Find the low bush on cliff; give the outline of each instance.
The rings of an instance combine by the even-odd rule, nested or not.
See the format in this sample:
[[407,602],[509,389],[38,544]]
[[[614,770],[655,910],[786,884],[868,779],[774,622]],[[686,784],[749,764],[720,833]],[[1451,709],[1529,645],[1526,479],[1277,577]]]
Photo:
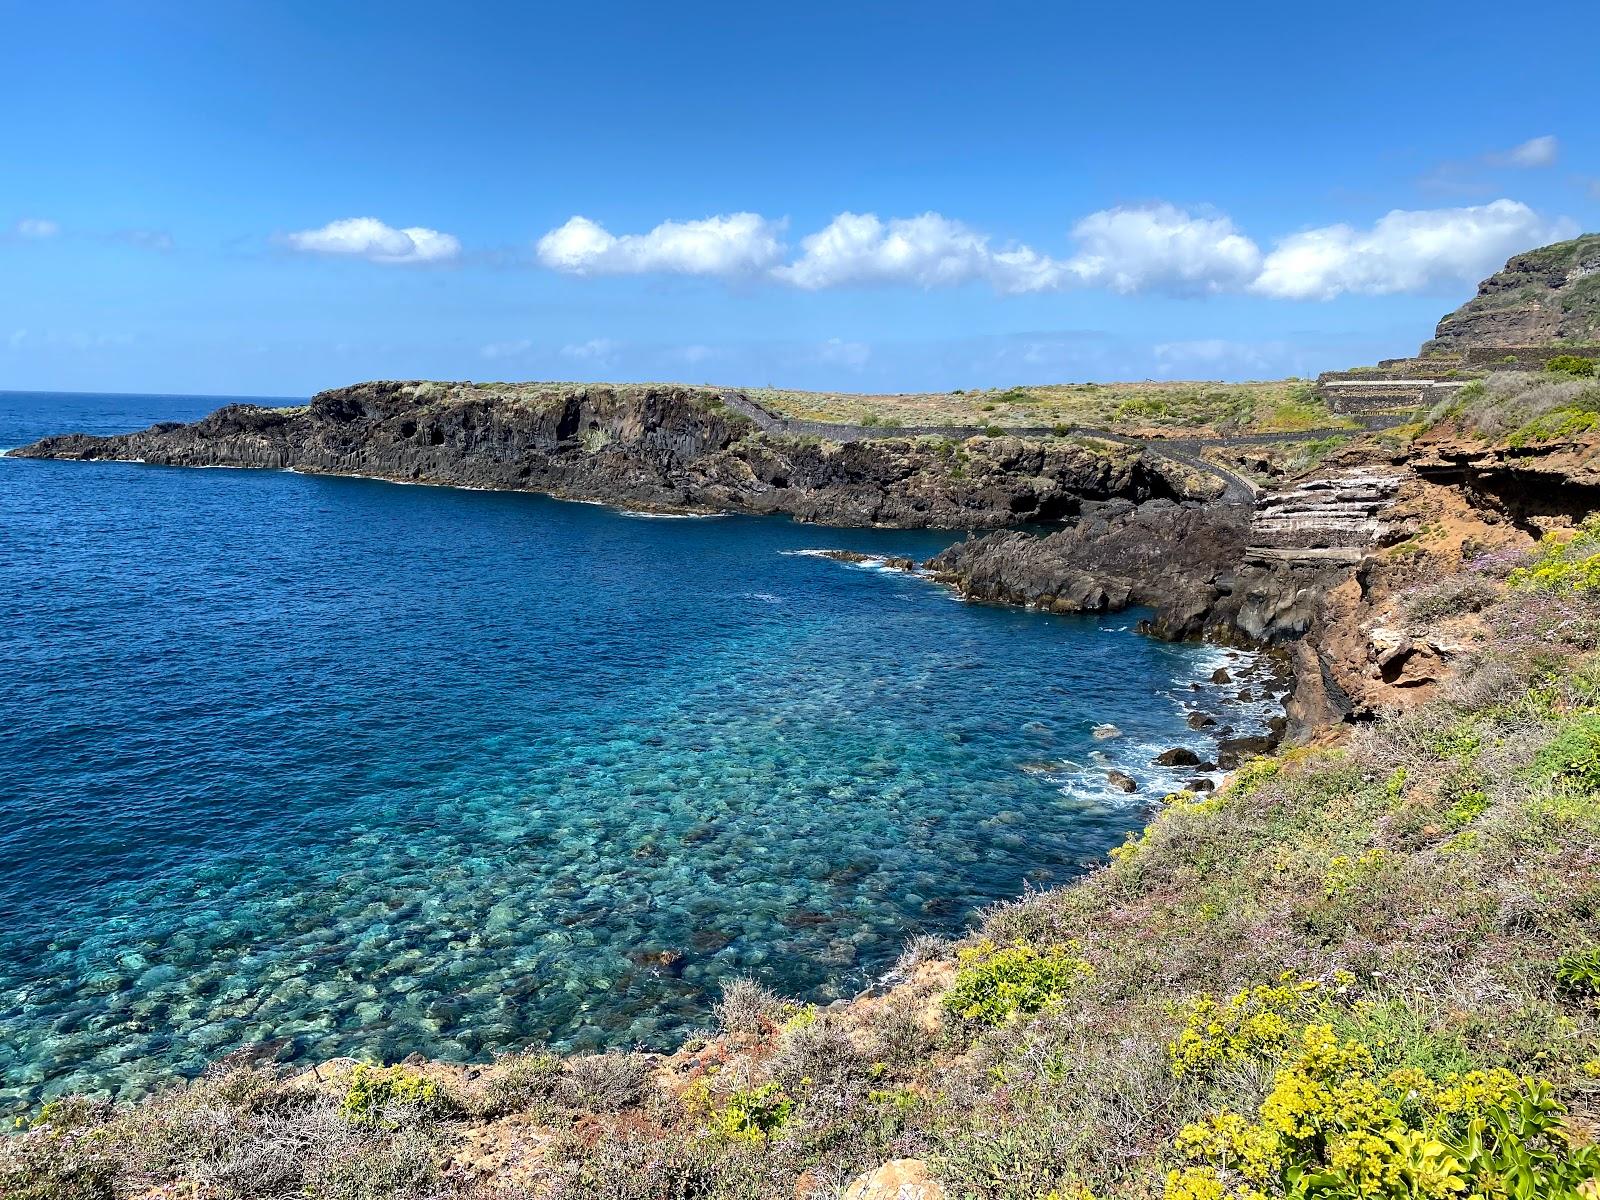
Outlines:
[[988,939],[958,952],[958,967],[954,982],[943,998],[944,1007],[953,1015],[965,1021],[994,1025],[1022,1017],[1063,1002],[1076,984],[1093,975],[1093,966],[1075,953],[1077,945],[1035,947],[1025,943],[1001,948]]
[[1514,570],[1509,577],[1513,586],[1548,592],[1585,592],[1600,589],[1600,517],[1591,517],[1577,529],[1552,531],[1543,538],[1531,562]]
[[1427,426],[1454,425],[1466,433],[1486,439],[1503,440],[1514,446],[1581,436],[1600,426],[1600,383],[1567,373],[1549,372],[1540,373],[1509,371],[1495,373],[1464,386],[1451,398],[1436,405],[1422,423]]
[[1480,612],[1499,598],[1500,590],[1490,578],[1478,573],[1462,572],[1423,586],[1407,597],[1404,614],[1414,625],[1427,626],[1447,618]]
[[1572,354],[1561,354],[1550,358],[1545,364],[1545,369],[1551,373],[1568,375],[1576,377],[1593,377],[1596,373],[1596,363],[1594,359]]

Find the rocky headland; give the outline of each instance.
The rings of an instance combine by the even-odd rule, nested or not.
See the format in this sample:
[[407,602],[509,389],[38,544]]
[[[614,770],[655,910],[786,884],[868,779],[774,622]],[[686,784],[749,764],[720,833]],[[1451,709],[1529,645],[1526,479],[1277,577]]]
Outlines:
[[137,461],[155,465],[257,467],[481,488],[527,490],[639,508],[784,514],[821,524],[964,529],[1002,527],[1070,517],[1084,499],[1207,499],[1221,494],[1225,485],[1218,477],[1124,443],[1063,437],[1021,438],[956,430],[957,436],[841,435],[835,440],[764,430],[735,406],[752,407],[741,393],[673,386],[508,385],[371,382],[320,393],[302,408],[226,407],[193,424],[160,424],[144,431],[107,437],[69,433],[10,452],[24,458]]

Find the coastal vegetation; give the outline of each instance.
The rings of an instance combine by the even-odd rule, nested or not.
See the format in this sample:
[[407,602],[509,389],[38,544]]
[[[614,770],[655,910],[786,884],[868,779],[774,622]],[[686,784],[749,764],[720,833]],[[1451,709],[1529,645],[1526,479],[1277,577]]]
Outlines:
[[1161,1197],[1165,1200],[1261,1200],[1265,1197],[1592,1197],[1600,1165],[1592,1131],[1600,1110],[1600,789],[1600,526],[1555,531],[1531,553],[1469,561],[1448,591],[1429,579],[1398,599],[1413,618],[1450,629],[1467,649],[1453,678],[1432,700],[1326,741],[1250,761],[1217,793],[1172,795],[1146,829],[1080,882],[993,907],[963,944],[913,943],[887,992],[823,1010],[789,1004],[749,980],[729,986],[711,1028],[670,1057],[617,1053],[563,1060],[536,1050],[481,1068],[331,1064],[312,1074],[236,1060],[131,1107],[62,1099],[31,1116],[0,1157],[0,1192],[20,1200],[204,1197],[828,1197],[884,1159],[918,1159],[951,1199],[1014,1200]]
[[1348,418],[1332,413],[1306,380],[1229,383],[1159,381],[1028,386],[999,389],[885,395],[803,392],[778,389],[752,389],[751,398],[780,415],[808,420],[872,426],[993,426],[999,428],[1085,427],[1125,433],[1152,432],[1162,435],[1278,433],[1358,427]]
[[1420,428],[1452,426],[1469,435],[1483,440],[1500,439],[1514,447],[1578,437],[1600,426],[1600,382],[1592,377],[1593,364],[1588,359],[1576,360],[1591,367],[1589,372],[1555,365],[1561,360],[1553,358],[1543,372],[1502,371],[1463,385],[1453,397],[1434,406],[1421,420]]

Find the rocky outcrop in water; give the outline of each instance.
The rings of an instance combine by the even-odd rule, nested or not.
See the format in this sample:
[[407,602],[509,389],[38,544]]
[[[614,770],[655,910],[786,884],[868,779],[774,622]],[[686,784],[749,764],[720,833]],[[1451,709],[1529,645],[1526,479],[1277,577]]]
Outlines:
[[1283,647],[1293,660],[1295,689],[1287,707],[1298,731],[1341,719],[1358,707],[1342,677],[1340,654],[1328,642],[1341,620],[1330,618],[1342,589],[1354,588],[1355,568],[1390,534],[1384,515],[1402,485],[1402,473],[1360,465],[1257,498],[1255,505],[1155,502],[1091,505],[1073,527],[1045,536],[1009,531],[966,540],[928,561],[924,568],[971,599],[1024,605],[1056,612],[1107,612],[1138,605],[1155,609],[1145,628],[1165,638],[1209,637],[1218,641]]
[[1131,605],[1157,607],[1167,632],[1176,637],[1198,632],[1192,622],[1209,609],[1220,586],[1238,569],[1248,538],[1250,507],[1241,505],[1204,505],[1157,500],[1140,505],[1119,502],[1088,506],[1078,523],[1047,536],[1016,532],[967,539],[929,560],[924,568],[968,598],[1040,608],[1059,613],[1116,611]]
[[107,437],[73,434],[45,439],[12,454],[30,458],[130,460],[162,465],[260,467],[498,489],[520,489],[649,508],[781,513],[828,524],[947,528],[995,528],[1074,515],[1083,500],[1207,499],[1222,492],[1222,482],[1131,446],[1056,438],[881,438],[843,443],[760,431],[713,390],[668,386],[491,385],[375,382],[319,393],[307,406],[283,409],[230,405],[193,424],[161,424],[140,432]]

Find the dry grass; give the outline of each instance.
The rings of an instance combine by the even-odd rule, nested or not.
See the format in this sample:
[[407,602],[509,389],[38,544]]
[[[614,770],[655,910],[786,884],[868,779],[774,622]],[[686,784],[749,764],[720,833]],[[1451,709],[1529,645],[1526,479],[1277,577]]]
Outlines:
[[1003,428],[1072,425],[1126,432],[1217,434],[1283,432],[1355,427],[1355,423],[1332,414],[1312,393],[1310,385],[1299,380],[1240,383],[1165,382],[1047,385],[959,392],[876,395],[801,392],[778,389],[752,389],[749,394],[761,404],[782,415],[820,421],[893,426],[997,426]]
[[1557,374],[1509,371],[1494,373],[1461,389],[1456,396],[1435,406],[1423,419],[1426,426],[1452,425],[1478,438],[1507,440],[1514,445],[1580,435],[1600,426],[1600,382]]

